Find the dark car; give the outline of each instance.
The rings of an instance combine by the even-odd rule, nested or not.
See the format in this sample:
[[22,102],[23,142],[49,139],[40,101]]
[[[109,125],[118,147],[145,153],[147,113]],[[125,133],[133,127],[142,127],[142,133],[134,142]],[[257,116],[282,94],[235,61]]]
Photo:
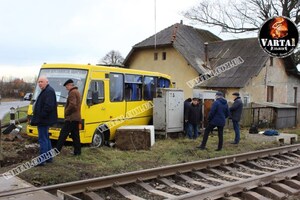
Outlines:
[[33,93],[26,93],[24,97],[23,96],[23,100],[24,100],[27,101],[25,100],[30,101],[31,100]]

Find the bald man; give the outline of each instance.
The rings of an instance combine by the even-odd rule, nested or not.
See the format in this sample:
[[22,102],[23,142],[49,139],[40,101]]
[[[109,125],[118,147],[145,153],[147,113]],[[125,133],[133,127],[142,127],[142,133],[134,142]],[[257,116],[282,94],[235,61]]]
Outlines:
[[[43,153],[46,153],[52,149],[51,141],[50,141],[49,137],[49,133],[48,131],[50,126],[51,126],[57,122],[57,106],[56,95],[54,89],[49,85],[47,77],[43,76],[41,76],[38,80],[38,86],[40,87],[41,91],[34,105],[33,112],[33,116],[31,120],[31,125],[36,125],[38,129],[38,139],[40,146],[40,155],[46,155]],[[44,166],[46,162],[51,163],[53,158],[49,158],[51,159],[44,157],[46,158],[42,159],[38,166]]]

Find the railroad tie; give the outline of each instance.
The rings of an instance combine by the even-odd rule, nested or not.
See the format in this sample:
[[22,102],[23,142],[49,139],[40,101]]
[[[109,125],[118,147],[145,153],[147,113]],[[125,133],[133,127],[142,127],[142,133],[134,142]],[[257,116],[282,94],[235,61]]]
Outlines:
[[229,181],[227,181],[219,179],[214,178],[207,175],[203,173],[198,171],[193,171],[195,172],[191,172],[205,179],[215,182],[223,184],[229,183]]
[[290,195],[293,195],[299,193],[299,191],[293,188],[289,187],[289,186],[282,183],[271,183],[270,186],[271,187],[274,189],[284,193],[286,193]]
[[204,188],[209,188],[213,186],[211,185],[197,181],[185,175],[181,174],[180,175],[176,175],[181,178],[187,182],[191,184],[198,185]]
[[283,160],[275,157],[271,157],[269,158],[277,161],[282,162],[283,162],[287,164],[294,164],[292,165],[296,164],[294,163],[289,160]]
[[239,180],[243,180],[243,178],[238,177],[226,174],[223,173],[217,170],[213,169],[209,169],[207,170],[221,177],[225,177],[230,179],[238,181]]
[[280,155],[280,156],[293,162],[294,162],[298,163],[299,161],[299,159],[291,157],[292,156],[284,155]]
[[292,179],[290,180],[285,180],[284,183],[285,184],[291,187],[299,190],[300,188],[300,181]]
[[260,159],[263,161],[272,166],[275,166],[280,169],[281,168],[285,168],[288,166],[280,164],[276,163],[273,163],[272,161],[265,159]]
[[104,200],[104,199],[94,192],[84,192],[83,195],[84,195],[84,199],[87,200]]
[[124,188],[120,186],[116,186],[118,187],[112,187],[113,189],[120,193],[120,194],[128,199],[133,200],[146,200],[143,198],[139,197],[135,195],[134,195]]
[[255,172],[259,174],[264,174],[267,172],[256,169],[253,169],[249,167],[239,163],[235,163],[237,164],[233,164],[239,167],[243,168],[250,171]]
[[159,180],[161,181],[170,187],[174,188],[187,192],[191,192],[195,191],[195,190],[185,187],[178,185],[172,182],[165,178],[160,178]]
[[57,190],[57,197],[60,199],[64,199],[77,200],[81,200],[81,199],[76,197],[72,195],[67,193],[60,190]]
[[231,196],[233,197],[224,197],[221,199],[226,200],[242,200],[239,198],[235,197]]
[[264,169],[272,171],[276,171],[279,170],[274,168],[263,166],[262,166],[252,161],[248,161],[248,163],[258,168]]
[[261,194],[251,191],[247,191],[249,192],[244,192],[242,193],[242,197],[248,200],[273,200],[271,199],[266,197],[261,195]]
[[299,155],[295,153],[288,153],[291,155],[295,157],[300,158],[300,155]]
[[265,196],[269,197],[273,199],[282,199],[286,197],[286,195],[285,194],[274,189],[270,187],[264,186],[262,187],[260,187],[256,188],[256,191],[262,195]]
[[169,199],[175,199],[176,196],[162,191],[155,189],[147,183],[141,182],[137,182],[136,184],[140,185],[142,187],[148,191],[148,192],[159,195],[160,196],[162,196]]
[[236,170],[229,166],[221,166],[222,169],[227,170],[233,173],[248,177],[251,177],[255,175],[243,172],[240,172]]

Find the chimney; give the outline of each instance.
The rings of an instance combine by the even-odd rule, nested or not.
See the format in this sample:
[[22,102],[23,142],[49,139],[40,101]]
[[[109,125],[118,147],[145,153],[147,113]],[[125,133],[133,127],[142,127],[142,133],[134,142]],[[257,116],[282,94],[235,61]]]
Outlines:
[[180,24],[183,25],[183,20],[180,20]]
[[204,45],[205,59],[205,66],[208,67],[208,42],[205,42]]

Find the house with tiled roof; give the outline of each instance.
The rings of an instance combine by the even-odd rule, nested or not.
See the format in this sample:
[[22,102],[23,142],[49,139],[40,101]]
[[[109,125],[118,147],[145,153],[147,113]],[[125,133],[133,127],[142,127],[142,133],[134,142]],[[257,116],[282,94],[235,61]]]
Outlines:
[[127,68],[155,71],[171,75],[173,81],[177,87],[184,90],[185,98],[192,97],[193,92],[193,88],[211,89],[223,91],[226,97],[235,92],[239,92],[245,103],[254,102],[262,103],[265,102],[284,103],[288,104],[300,102],[299,94],[300,80],[299,72],[290,57],[284,59],[269,57],[260,47],[257,38],[238,39],[225,41],[208,31],[177,23],[142,41],[134,45],[132,49],[125,59],[124,64]]
[[216,76],[212,76],[208,79],[196,85],[200,88],[219,90],[222,91],[227,95],[236,92],[240,93],[245,103],[253,102],[260,103],[269,102],[291,104],[300,102],[298,90],[300,86],[300,76],[295,64],[292,61],[290,57],[282,59],[270,57],[260,47],[257,38],[248,38],[246,39],[239,39],[213,42],[208,45],[208,66],[213,70],[237,58],[241,61],[231,67],[222,71]]
[[203,61],[205,56],[204,43],[209,42],[217,41],[221,39],[208,31],[199,29],[181,24],[175,24],[148,38],[133,46],[133,47],[125,59],[124,66],[133,69],[138,69],[156,71],[170,75],[175,83],[176,87],[183,89],[186,97],[192,97],[192,89],[185,83],[192,78],[194,78],[204,73],[208,70],[204,65]]

